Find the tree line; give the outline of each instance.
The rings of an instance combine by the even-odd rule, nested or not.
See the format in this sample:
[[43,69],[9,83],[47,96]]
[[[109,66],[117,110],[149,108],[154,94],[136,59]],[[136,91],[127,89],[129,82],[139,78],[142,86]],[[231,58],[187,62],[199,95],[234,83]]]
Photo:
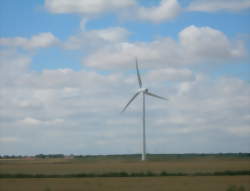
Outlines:
[[[58,154],[46,154],[26,155],[1,155],[0,153],[0,159],[5,159],[24,158],[38,158],[42,159],[49,158],[82,158],[86,159],[103,158],[107,158],[120,159],[124,158],[131,159],[135,159],[140,158],[141,154],[127,154],[107,155],[78,155],[70,154],[72,155]],[[149,159],[154,160],[158,160],[166,158],[184,158],[203,157],[244,157],[248,158],[250,157],[250,153],[187,153],[183,154],[147,154]]]

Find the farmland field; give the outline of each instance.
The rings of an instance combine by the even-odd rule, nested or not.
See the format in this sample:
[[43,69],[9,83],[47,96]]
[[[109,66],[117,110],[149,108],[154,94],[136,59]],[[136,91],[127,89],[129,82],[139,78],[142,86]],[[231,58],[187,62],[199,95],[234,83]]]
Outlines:
[[37,159],[37,158],[29,160],[25,159],[0,159],[0,173],[16,173],[39,174],[60,174],[85,173],[94,173],[117,172],[123,171],[130,172],[139,172],[144,171],[159,172],[164,171],[177,173],[176,172],[194,173],[195,172],[212,172],[216,171],[237,170],[250,170],[250,158],[226,157],[206,157],[176,158],[167,158],[163,160],[151,160],[142,162],[138,159],[127,159],[117,158],[113,159],[112,157],[106,158],[92,157],[94,158],[72,159],[56,158],[44,159]]
[[28,191],[26,190],[35,191],[103,191],[131,191],[135,190],[154,191],[167,191],[165,190],[174,191],[225,191],[231,186],[229,185],[243,186],[246,191],[250,190],[250,181],[249,177],[245,176],[239,176],[231,177],[233,176],[218,177],[211,177],[156,177],[132,178],[128,177],[118,178],[80,178],[58,179],[15,179],[4,179],[0,180],[0,190],[5,191]]
[[[200,156],[198,157],[175,157],[153,158],[143,162],[135,157],[97,157],[75,158],[70,159],[64,158],[55,158],[41,159],[37,158],[27,159],[0,159],[0,174],[25,174],[62,175],[84,173],[103,174],[101,173],[120,172],[135,173],[146,172],[159,173],[163,171],[170,173],[185,173],[189,174],[196,173],[208,173],[230,171],[250,171],[250,157],[229,157],[207,156]],[[43,191],[62,190],[73,190],[77,191],[84,190],[92,191],[107,190],[160,190],[168,190],[172,191],[177,190],[184,191],[188,190],[193,191],[200,190],[204,191],[209,190],[218,190],[225,191],[231,186],[243,187],[243,191],[250,191],[250,175],[224,176],[170,176],[164,177],[160,176],[154,177],[93,177],[75,178],[77,177],[65,178],[8,178],[0,178],[0,190],[12,191],[17,190],[39,190]]]

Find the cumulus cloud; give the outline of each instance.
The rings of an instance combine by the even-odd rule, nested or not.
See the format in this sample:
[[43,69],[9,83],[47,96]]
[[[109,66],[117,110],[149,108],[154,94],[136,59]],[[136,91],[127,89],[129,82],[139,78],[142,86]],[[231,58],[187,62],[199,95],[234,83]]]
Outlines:
[[55,13],[74,13],[86,15],[93,15],[103,13],[103,12],[114,11],[118,9],[127,8],[134,5],[135,4],[134,0],[118,0],[120,1],[114,0],[108,0],[110,1],[102,0],[46,0],[45,2],[45,6],[50,12]]
[[58,40],[52,33],[48,32],[49,33],[41,33],[37,35],[32,36],[30,39],[22,37],[6,38],[0,38],[0,46],[10,47],[21,48],[30,50],[40,48],[44,48],[55,45],[57,42],[58,44]]
[[70,37],[64,44],[63,42],[63,47],[67,49],[79,49],[83,48],[86,50],[90,50],[94,48],[95,49],[101,46],[105,46],[108,44],[113,43],[122,42],[126,40],[129,34],[129,32],[125,29],[121,27],[112,27],[108,28],[99,30],[85,30],[78,34]]
[[[249,114],[250,110],[248,108],[250,103],[247,98],[250,92],[249,84],[241,80],[234,78],[221,78],[216,81],[202,75],[199,75],[194,81],[186,82],[182,82],[177,85],[177,91],[175,96],[172,96],[168,107],[171,108],[166,118],[159,118],[154,122],[157,127],[166,127],[171,134],[179,133],[188,135],[197,132],[206,132],[210,134],[214,132],[221,132],[225,134],[225,136],[242,136],[245,131],[245,137],[249,136],[249,126],[245,125],[249,122]],[[206,139],[206,136],[202,137]],[[159,106],[158,108],[164,106]]]
[[18,138],[14,137],[3,137],[1,138],[0,139],[0,143],[4,144],[5,143],[15,143],[19,141]]
[[185,9],[189,11],[215,12],[220,11],[226,11],[235,12],[243,10],[246,10],[250,8],[250,1],[248,0],[192,0],[188,7],[182,8],[177,0],[160,0],[159,4],[149,7],[141,5],[139,1],[133,0],[119,0],[121,1],[111,0],[107,1],[103,0],[45,0],[45,6],[50,12],[58,14],[67,13],[81,14],[84,18],[88,17],[98,16],[104,13],[114,12],[125,19],[133,19],[158,23],[171,20],[175,18]]
[[17,81],[15,80],[21,76],[25,76],[26,75],[22,73],[26,71],[27,71],[31,62],[31,58],[28,56],[20,54],[13,50],[0,50],[0,69],[1,73],[0,78],[0,84],[3,85],[10,86],[14,83],[12,82],[19,83],[21,82]]
[[245,52],[242,42],[238,42],[234,43],[234,42],[229,40],[226,35],[222,32],[217,30],[210,27],[197,27],[192,25],[186,28],[179,33],[180,44],[185,48],[185,51],[194,55],[202,57],[212,57],[221,58],[240,57],[244,56]]
[[163,21],[170,20],[174,18],[180,13],[181,9],[180,5],[179,5],[177,0],[161,0],[160,5],[153,7],[145,8],[147,7],[138,7],[135,12],[135,17],[140,20],[143,20],[150,21],[158,23]]
[[250,8],[250,1],[248,0],[192,0],[190,4],[187,9],[190,11],[196,11],[209,12],[226,11],[235,12],[248,9]]
[[30,125],[35,126],[40,124],[43,122],[40,120],[29,117],[26,117],[26,118],[20,121],[20,122],[25,124],[26,125]]
[[133,62],[135,57],[138,57],[140,61],[144,63],[144,68],[152,67],[156,67],[160,65],[171,66],[180,66],[191,65],[208,61],[214,61],[218,60],[223,61],[236,58],[243,58],[246,53],[244,45],[241,41],[235,41],[231,40],[222,32],[209,27],[204,27],[188,26],[179,33],[179,40],[175,41],[167,37],[148,42],[127,42],[115,43],[110,46],[106,46],[97,50],[91,54],[89,54],[87,58],[83,60],[83,64],[100,69],[106,69],[127,67],[129,63]]
[[151,7],[145,7],[141,5],[140,6],[136,0],[119,0],[121,1],[111,0],[107,1],[103,0],[61,0],[45,0],[45,6],[50,12],[55,13],[71,13],[80,14],[86,17],[89,17],[99,15],[103,13],[110,12],[115,12],[119,15],[125,18],[135,19],[148,21],[157,23],[175,18],[180,12],[181,8],[177,0],[161,0],[159,4]]
[[45,120],[41,120],[30,117],[25,117],[25,118],[19,121],[19,123],[29,126],[34,127],[41,125],[54,125],[58,124],[63,123],[64,120],[62,119]]
[[195,76],[192,71],[188,69],[184,69],[168,68],[163,68],[165,69],[161,69],[153,70],[149,72],[148,73],[146,77],[148,81],[184,81],[191,81],[195,79]]

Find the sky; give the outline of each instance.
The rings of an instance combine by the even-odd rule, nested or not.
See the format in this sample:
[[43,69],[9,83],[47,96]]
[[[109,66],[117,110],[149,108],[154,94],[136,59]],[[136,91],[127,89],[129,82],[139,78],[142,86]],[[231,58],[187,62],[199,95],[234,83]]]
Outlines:
[[122,115],[120,112],[138,88],[135,66],[135,57],[138,60],[143,86],[155,93],[168,98],[168,102],[152,97],[146,97],[146,140],[148,153],[205,153],[250,152],[250,68],[249,64],[250,36],[250,0],[77,0],[10,0],[1,0],[0,13],[0,155],[32,155],[42,153],[46,154],[53,153],[90,155],[109,154],[132,154],[141,152],[142,144],[142,96],[137,97]]

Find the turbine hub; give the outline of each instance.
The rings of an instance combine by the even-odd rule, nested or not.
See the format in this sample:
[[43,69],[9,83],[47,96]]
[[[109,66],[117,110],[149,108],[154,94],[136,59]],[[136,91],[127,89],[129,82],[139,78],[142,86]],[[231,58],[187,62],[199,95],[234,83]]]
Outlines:
[[146,88],[142,88],[138,89],[138,92],[144,92],[144,93],[148,92],[148,89]]

